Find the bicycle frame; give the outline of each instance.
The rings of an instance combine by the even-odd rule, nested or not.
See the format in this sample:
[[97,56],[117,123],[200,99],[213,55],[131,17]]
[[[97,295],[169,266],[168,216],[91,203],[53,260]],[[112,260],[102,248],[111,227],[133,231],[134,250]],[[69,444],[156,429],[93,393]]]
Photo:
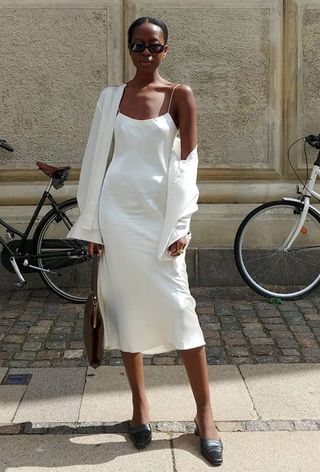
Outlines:
[[284,201],[292,201],[297,202],[303,205],[303,209],[300,218],[297,220],[288,237],[281,248],[282,251],[288,251],[301,231],[303,226],[310,207],[320,216],[320,213],[314,206],[310,205],[310,198],[313,196],[319,200],[320,200],[320,194],[315,191],[314,188],[317,177],[320,175],[320,167],[317,163],[318,159],[317,160],[313,167],[310,178],[307,185],[301,192],[299,191],[303,198],[302,199],[298,199],[286,197],[283,198]]
[[[7,223],[0,217],[0,225],[6,228],[7,235],[9,240],[13,240],[12,235],[18,235],[21,239],[22,243],[20,248],[22,252],[24,251],[26,244],[27,239],[36,220],[47,198],[49,199],[53,208],[58,212],[58,206],[51,194],[50,195],[51,181],[48,186],[44,192],[35,210],[25,231],[26,232],[22,232]],[[14,254],[4,239],[0,235],[0,242],[13,256]]]
[[25,232],[23,232],[5,222],[1,217],[0,220],[0,226],[5,227],[8,239],[12,242],[15,234],[21,238],[21,245],[19,249],[20,254],[16,254],[2,237],[0,235],[0,244],[10,253],[10,262],[19,280],[16,284],[20,286],[26,282],[18,266],[17,261],[24,259],[24,266],[28,266],[31,268],[41,271],[48,271],[50,270],[28,264],[29,263],[29,258],[38,260],[39,258],[43,259],[65,255],[65,251],[61,250],[61,252],[57,251],[49,252],[51,251],[46,252],[45,256],[42,254],[25,254],[25,250],[27,243],[28,237],[35,222],[47,198],[50,202],[52,207],[56,212],[65,222],[68,228],[71,229],[72,224],[65,215],[62,214],[57,203],[50,193],[50,191],[52,184],[52,179],[51,179],[40,200],[29,222]]

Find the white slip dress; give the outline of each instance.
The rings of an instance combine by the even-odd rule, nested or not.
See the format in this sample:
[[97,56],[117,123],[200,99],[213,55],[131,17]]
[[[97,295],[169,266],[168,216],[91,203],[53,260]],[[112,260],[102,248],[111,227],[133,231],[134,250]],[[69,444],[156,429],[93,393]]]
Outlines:
[[196,301],[190,293],[185,260],[185,251],[171,260],[160,261],[157,257],[157,252],[166,209],[167,178],[170,153],[178,130],[173,119],[169,113],[173,92],[178,83],[172,90],[167,113],[156,117],[142,120],[133,118],[118,112],[114,129],[114,150],[111,162],[105,175],[99,202],[99,224],[104,246],[104,252],[99,264],[98,283],[98,297],[105,328],[105,349],[119,349],[126,352],[140,352],[147,355],[198,347],[206,344],[195,309]]

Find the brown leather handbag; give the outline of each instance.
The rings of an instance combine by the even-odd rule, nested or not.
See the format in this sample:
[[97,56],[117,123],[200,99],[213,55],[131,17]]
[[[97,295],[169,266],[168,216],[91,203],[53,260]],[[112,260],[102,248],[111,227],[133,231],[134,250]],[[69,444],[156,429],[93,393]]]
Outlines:
[[104,352],[104,328],[103,319],[99,307],[97,295],[98,256],[98,254],[95,248],[94,248],[92,264],[92,274],[91,289],[85,305],[85,309],[83,327],[83,333],[85,349],[87,354],[89,365],[95,368],[99,367],[102,364]]

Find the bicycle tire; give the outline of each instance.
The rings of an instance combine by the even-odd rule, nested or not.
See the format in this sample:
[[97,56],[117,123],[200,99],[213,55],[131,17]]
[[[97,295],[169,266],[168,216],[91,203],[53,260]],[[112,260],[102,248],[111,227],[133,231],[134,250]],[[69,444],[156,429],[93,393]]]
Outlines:
[[304,224],[292,247],[286,252],[281,247],[287,239],[303,208],[303,203],[284,200],[279,200],[263,204],[251,211],[241,223],[236,234],[234,244],[234,255],[237,268],[242,278],[248,286],[261,295],[267,298],[278,298],[284,300],[294,300],[301,299],[313,290],[320,283],[320,218],[318,213],[310,207]]
[[[50,270],[51,272],[40,271],[40,276],[49,289],[62,298],[68,301],[76,303],[85,303],[90,290],[91,278],[91,268],[92,258],[88,252],[88,242],[79,240],[70,239],[66,239],[65,235],[69,232],[69,228],[64,220],[60,218],[55,209],[51,209],[42,219],[37,226],[34,236],[34,244],[37,254],[44,254],[43,258],[38,257],[38,265],[43,269]],[[59,205],[59,209],[68,220],[70,228],[78,216],[79,209],[76,198],[65,201]],[[65,251],[66,255],[48,258],[44,255],[50,251]],[[54,274],[57,270],[59,275]]]

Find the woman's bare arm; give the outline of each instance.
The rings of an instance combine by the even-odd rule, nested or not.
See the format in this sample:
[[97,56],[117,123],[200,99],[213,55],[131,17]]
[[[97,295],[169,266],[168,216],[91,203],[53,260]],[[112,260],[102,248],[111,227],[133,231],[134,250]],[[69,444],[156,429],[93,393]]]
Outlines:
[[[176,88],[175,92],[178,92],[176,96],[176,102],[180,132],[181,146],[181,159],[185,160],[197,144],[197,131],[196,108],[195,99],[191,87],[182,83]],[[187,244],[188,241],[186,235],[170,245],[168,249],[171,251],[171,256],[175,257],[179,255],[179,250],[184,248]]]
[[185,84],[181,84],[175,89],[176,97],[176,101],[181,143],[181,159],[183,160],[187,158],[190,153],[197,145],[197,127],[196,104],[194,95],[191,87]]

